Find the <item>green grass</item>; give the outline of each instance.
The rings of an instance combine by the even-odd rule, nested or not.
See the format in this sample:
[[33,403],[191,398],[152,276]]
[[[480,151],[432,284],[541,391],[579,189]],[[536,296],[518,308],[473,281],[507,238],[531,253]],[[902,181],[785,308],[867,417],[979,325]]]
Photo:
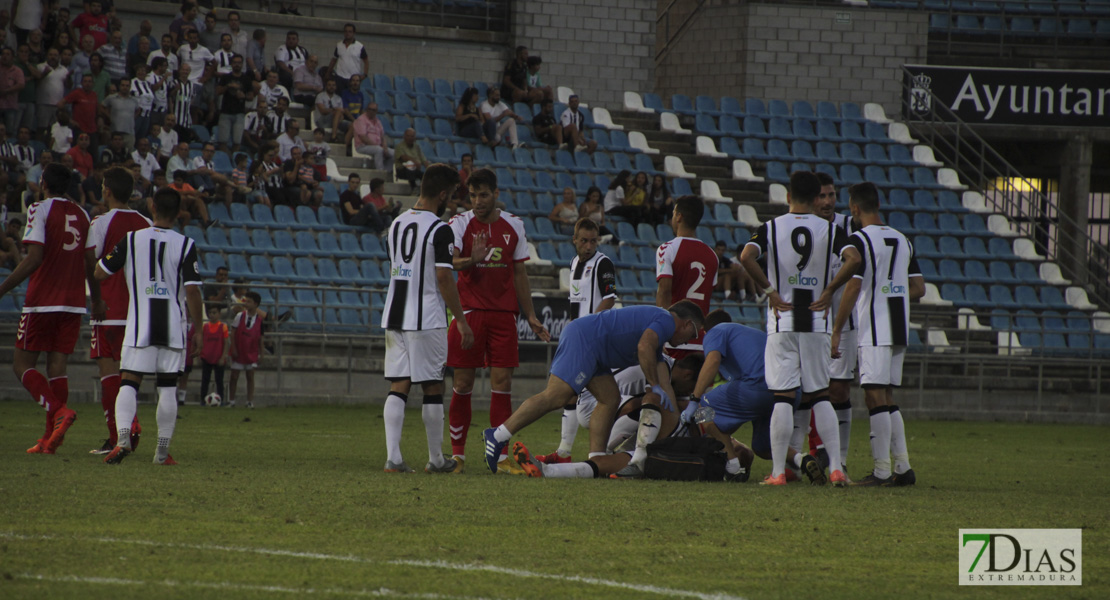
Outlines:
[[[26,400],[0,403],[0,598],[350,598],[382,593],[386,596],[520,598],[661,598],[691,592],[758,598],[1108,597],[1110,479],[1103,464],[1106,428],[1023,424],[907,422],[911,455],[920,484],[910,489],[831,489],[798,484],[774,489],[743,485],[593,480],[530,480],[490,475],[481,467],[479,447],[484,412],[475,414],[465,476],[385,475],[381,471],[385,456],[380,407],[296,407],[253,410],[182,408],[172,450],[179,467],[153,466],[154,406],[139,408],[147,432],[138,452],[119,466],[109,467],[87,453],[105,437],[98,406],[77,405],[80,417],[56,456],[25,455],[42,429],[42,411]],[[1080,588],[958,588],[958,528],[1084,528],[1084,586]],[[407,413],[404,448],[407,461],[418,469],[427,459],[419,410]],[[523,431],[519,438],[543,453],[558,444],[557,413]],[[866,422],[856,421],[849,464],[855,477],[864,476],[869,458]],[[672,594],[603,585],[603,581],[667,588]],[[769,471],[769,463],[757,460],[752,482]],[[584,452],[587,435],[580,433],[576,450]]]

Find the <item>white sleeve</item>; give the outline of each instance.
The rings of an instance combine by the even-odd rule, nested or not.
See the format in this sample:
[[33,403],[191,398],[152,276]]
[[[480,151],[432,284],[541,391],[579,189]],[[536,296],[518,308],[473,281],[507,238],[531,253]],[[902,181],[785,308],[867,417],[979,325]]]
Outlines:
[[28,210],[27,219],[23,239],[23,243],[36,243],[41,245],[45,245],[46,239],[46,230],[49,212],[53,201],[49,199],[33,204]]
[[571,124],[571,114],[569,108],[564,111],[560,117],[560,121],[563,126],[567,126]]
[[518,237],[518,241],[514,250],[513,259],[514,262],[520,262],[529,260],[530,256],[528,250],[528,243],[523,225],[523,221],[518,217],[510,215],[508,221]]
[[662,244],[657,251],[656,270],[656,278],[657,280],[663,277],[673,277],[673,263],[679,244],[672,241]]
[[454,247],[456,251],[456,257],[463,249],[465,232],[469,223],[469,216],[473,213],[465,212],[456,215],[450,219],[449,224],[452,230],[454,237]]
[[86,249],[92,249],[97,257],[102,256],[104,243],[109,223],[109,219],[102,215],[94,218],[90,225],[86,245]]

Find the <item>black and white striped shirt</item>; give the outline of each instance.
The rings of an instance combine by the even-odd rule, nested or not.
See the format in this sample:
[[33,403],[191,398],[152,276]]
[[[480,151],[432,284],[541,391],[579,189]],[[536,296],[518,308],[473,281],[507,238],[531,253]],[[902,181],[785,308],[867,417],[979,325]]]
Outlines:
[[[833,222],[836,226],[844,231],[846,236],[851,236],[854,231],[852,217],[849,215],[841,213],[834,213]],[[829,315],[836,316],[845,288],[843,286],[834,293]],[[832,256],[830,272],[835,275],[843,265],[839,255]],[[853,311],[845,325],[848,331],[856,330],[855,320]]]
[[603,300],[617,297],[615,268],[611,260],[601,252],[597,252],[590,259],[583,261],[577,256],[572,260],[571,267],[570,293],[569,298],[575,319],[594,313]]
[[149,116],[155,104],[156,95],[150,83],[136,78],[131,81],[131,96],[137,101],[140,111],[140,116]]
[[228,74],[232,72],[231,63],[232,57],[235,56],[235,52],[221,49],[215,52],[214,57],[217,74],[222,75]]
[[908,342],[909,292],[909,277],[922,277],[910,243],[903,234],[885,225],[870,225],[852,234],[850,242],[860,253],[862,261],[855,277],[862,282],[854,310],[859,332],[857,342],[859,346],[905,346]]
[[17,159],[18,165],[9,167],[9,171],[16,172],[25,173],[35,166],[35,151],[30,145],[26,146],[8,143],[3,143],[0,147],[0,156],[7,157],[13,157]]
[[282,44],[274,54],[275,62],[279,62],[284,63],[290,70],[295,70],[299,67],[304,65],[309,54],[305,47],[297,46],[291,49],[286,45]]
[[191,82],[183,82],[175,79],[173,88],[171,92],[172,100],[172,105],[169,110],[175,115],[178,126],[187,128],[191,127],[192,123],[191,107],[194,100],[199,94],[199,86]]
[[425,330],[447,328],[445,303],[439,289],[436,268],[452,269],[452,249],[455,238],[450,226],[430,211],[413,209],[402,214],[391,224],[386,238],[391,267],[391,275],[381,327],[393,330]]
[[274,136],[279,136],[285,132],[287,124],[294,119],[287,113],[280,115],[275,111],[271,111],[266,117],[264,121],[264,128]]

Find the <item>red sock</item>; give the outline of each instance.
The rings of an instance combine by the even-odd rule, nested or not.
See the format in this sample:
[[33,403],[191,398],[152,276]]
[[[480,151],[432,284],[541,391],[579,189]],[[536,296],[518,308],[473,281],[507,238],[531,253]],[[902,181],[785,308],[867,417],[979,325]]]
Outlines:
[[44,439],[48,439],[53,434],[53,423],[56,411],[62,406],[56,399],[48,382],[44,376],[35,369],[29,369],[21,376],[21,383],[30,393],[35,401],[47,411],[45,433]]
[[116,398],[120,387],[121,379],[119,374],[105,376],[101,378],[101,400],[105,418],[109,434],[109,442],[114,446],[118,440],[118,434],[116,426],[114,411]]
[[811,418],[809,434],[809,453],[812,455],[816,455],[819,447],[824,445],[817,431],[815,423],[815,419],[811,411]]
[[449,422],[452,451],[453,455],[465,455],[465,449],[468,431],[472,413],[471,404],[471,393],[463,394],[453,391],[449,409]]
[[67,376],[60,376],[62,377],[51,378],[49,381],[49,386],[55,397],[63,407],[67,405],[68,401],[68,395],[69,389]]
[[[495,428],[503,424],[512,413],[511,398],[511,392],[506,392],[492,391],[490,407],[490,425]],[[508,449],[507,444],[502,450],[502,455],[507,455]]]

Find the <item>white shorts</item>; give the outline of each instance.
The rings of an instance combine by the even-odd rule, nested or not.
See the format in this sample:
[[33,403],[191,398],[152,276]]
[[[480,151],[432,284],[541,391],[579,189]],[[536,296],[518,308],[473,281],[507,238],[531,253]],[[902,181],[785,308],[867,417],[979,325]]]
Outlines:
[[[585,390],[579,395],[576,406],[578,421],[580,427],[588,429],[590,424],[591,418],[597,404],[596,398],[589,390]],[[633,396],[622,395],[615,415],[618,419],[621,411],[626,404],[633,399]]]
[[840,338],[839,349],[841,353],[841,357],[837,359],[832,359],[830,363],[830,380],[853,380],[855,377],[855,372],[857,364],[857,334],[856,330],[843,330]]
[[385,333],[386,347],[384,375],[388,380],[398,380],[407,379],[414,383],[442,381],[448,352],[447,327],[429,330],[411,331],[393,330],[387,329]]
[[765,378],[768,389],[773,392],[794,390],[800,387],[804,393],[818,392],[828,387],[831,357],[831,334],[816,332],[779,332],[768,335],[765,351]]
[[906,346],[860,346],[859,351],[859,357],[860,379],[861,385],[892,386],[897,387],[901,385]]
[[120,370],[143,374],[177,374],[184,370],[186,354],[184,349],[174,349],[156,346],[138,347],[123,345],[121,352],[121,361]]
[[230,364],[230,369],[237,371],[245,371],[254,370],[258,368],[258,363],[254,363],[244,364],[232,361]]

